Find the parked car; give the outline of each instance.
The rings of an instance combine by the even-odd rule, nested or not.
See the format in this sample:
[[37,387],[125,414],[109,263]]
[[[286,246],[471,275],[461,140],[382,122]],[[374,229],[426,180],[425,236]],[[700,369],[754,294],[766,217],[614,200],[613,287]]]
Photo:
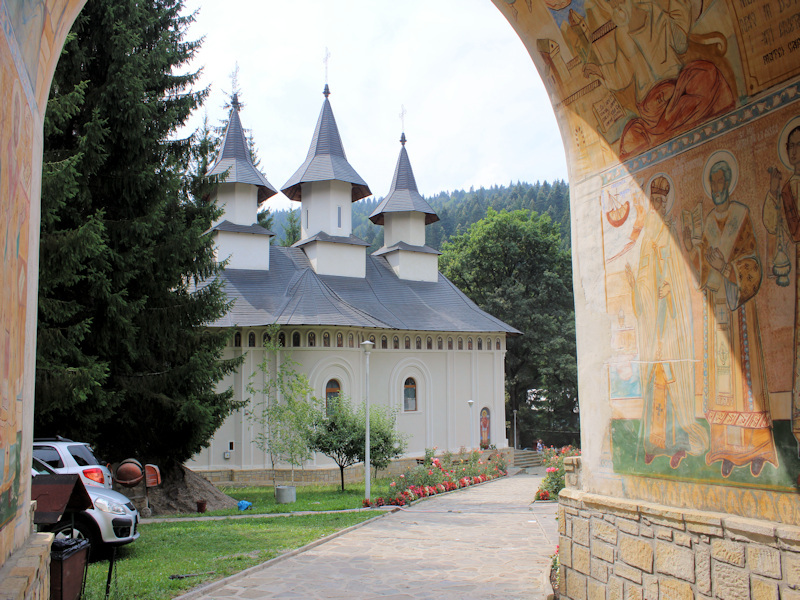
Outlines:
[[[56,534],[56,538],[87,539],[93,548],[98,548],[102,545],[122,545],[130,543],[137,539],[140,535],[138,531],[139,517],[138,512],[130,500],[122,494],[96,485],[85,486],[94,507],[72,515],[66,515],[58,522],[42,529]],[[32,463],[32,477],[44,476],[56,474],[56,471],[34,456]]]
[[112,489],[112,475],[109,469],[98,460],[88,444],[75,441],[58,436],[54,438],[34,438],[33,451],[34,457],[47,464],[58,473],[65,474],[75,473],[80,475],[87,488],[100,486],[108,489]]

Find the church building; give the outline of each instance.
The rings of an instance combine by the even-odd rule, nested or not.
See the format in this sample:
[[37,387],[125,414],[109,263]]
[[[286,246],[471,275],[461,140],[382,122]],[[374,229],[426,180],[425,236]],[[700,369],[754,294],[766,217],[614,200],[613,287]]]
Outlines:
[[[278,192],[253,165],[234,96],[224,139],[211,175],[228,174],[216,190],[216,201],[225,212],[209,232],[215,238],[218,260],[230,261],[221,276],[233,307],[227,315],[210,326],[236,329],[224,357],[245,356],[240,370],[219,384],[224,388],[233,387],[236,400],[248,400],[247,386],[263,359],[267,326],[279,324],[279,342],[308,378],[316,396],[321,399],[342,393],[359,405],[365,398],[366,357],[362,342],[373,341],[369,366],[370,403],[397,409],[397,428],[409,435],[407,457],[422,456],[426,447],[454,451],[486,444],[507,448],[504,402],[504,368],[506,337],[520,332],[481,310],[437,270],[439,252],[425,244],[425,227],[440,219],[418,190],[405,145],[404,132],[391,188],[369,219],[384,229],[384,246],[368,256],[368,244],[352,234],[351,205],[373,193],[347,159],[325,85],[325,97],[306,158],[280,191],[300,205],[301,239],[290,248],[269,244],[275,234],[256,224],[259,206]],[[270,469],[269,457],[254,444],[254,426],[240,410],[229,417],[207,447],[186,464],[200,473]],[[304,468],[332,468],[332,461],[318,454]]]

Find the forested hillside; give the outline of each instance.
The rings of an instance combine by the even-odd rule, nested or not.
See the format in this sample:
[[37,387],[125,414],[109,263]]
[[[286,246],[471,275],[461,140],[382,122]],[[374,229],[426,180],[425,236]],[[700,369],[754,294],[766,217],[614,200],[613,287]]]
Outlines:
[[[443,243],[454,235],[466,232],[470,225],[485,217],[489,206],[497,211],[525,209],[549,215],[552,221],[559,226],[563,247],[568,248],[570,244],[569,185],[561,179],[552,183],[546,182],[529,183],[519,182],[505,186],[443,192],[427,200],[441,219],[427,228],[427,244],[440,251]],[[353,234],[371,244],[370,253],[381,247],[383,242],[383,228],[372,224],[368,218],[382,199],[364,199],[353,204]],[[276,243],[283,238],[289,211],[272,212],[273,219],[270,227],[277,235]]]

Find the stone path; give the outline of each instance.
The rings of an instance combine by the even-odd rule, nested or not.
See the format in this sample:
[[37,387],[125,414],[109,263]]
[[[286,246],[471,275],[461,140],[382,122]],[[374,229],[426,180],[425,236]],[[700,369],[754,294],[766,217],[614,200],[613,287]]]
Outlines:
[[430,599],[522,599],[543,600],[550,591],[548,578],[550,559],[558,542],[555,503],[530,503],[544,473],[543,467],[530,473],[503,478],[459,492],[432,498],[350,530],[291,556],[280,557],[236,575],[185,594],[183,600],[222,600],[272,598],[293,599],[378,599],[407,600]]

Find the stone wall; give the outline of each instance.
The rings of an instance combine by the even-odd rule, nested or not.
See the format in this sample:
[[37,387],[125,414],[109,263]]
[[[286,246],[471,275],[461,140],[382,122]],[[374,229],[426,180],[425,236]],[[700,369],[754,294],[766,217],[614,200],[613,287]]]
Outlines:
[[[560,573],[562,597],[574,600],[658,600],[709,599],[800,600],[800,526],[684,508],[680,510],[659,504],[624,499],[584,492],[569,486],[559,495]],[[567,484],[579,482],[580,457],[568,459]]]
[[53,538],[53,534],[47,533],[37,533],[30,536],[25,545],[14,554],[0,568],[0,598],[20,600],[47,600],[50,596],[50,548]]

